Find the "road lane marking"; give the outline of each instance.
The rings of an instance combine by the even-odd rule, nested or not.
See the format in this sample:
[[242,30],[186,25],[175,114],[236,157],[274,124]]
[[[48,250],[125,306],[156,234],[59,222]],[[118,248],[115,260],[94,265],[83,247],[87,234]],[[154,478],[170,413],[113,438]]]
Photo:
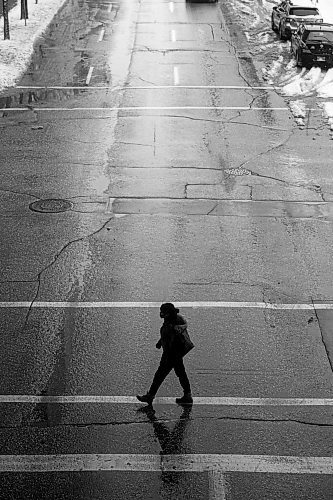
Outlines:
[[[325,398],[257,398],[235,397],[194,397],[193,400],[195,406],[238,406],[273,407],[289,406],[298,407],[333,406],[333,399]],[[55,395],[51,396],[45,395],[21,395],[23,394],[7,395],[0,395],[0,404],[9,403],[52,404],[88,404],[92,403],[103,404],[141,404],[135,396],[73,395]],[[153,404],[176,405],[175,397],[156,397]]]
[[[312,311],[317,310],[329,310],[333,309],[333,303],[279,303],[257,302],[233,302],[213,301],[201,302],[203,301],[189,302],[182,302],[174,301],[177,307],[188,308],[247,308],[281,310],[308,310]],[[4,302],[0,302],[0,308],[89,308],[160,308],[161,302],[84,302],[47,301],[10,301]]]
[[169,9],[172,14],[174,11],[174,2],[170,1],[172,2],[169,2]]
[[[247,86],[213,85],[205,86],[207,85],[179,85],[178,89],[223,89],[230,90],[228,89],[241,90],[271,90],[273,91],[281,89],[283,87],[267,86]],[[108,90],[122,90],[133,89],[137,90],[166,89],[171,89],[175,88],[171,85],[149,85],[147,86],[118,86],[114,87],[106,86],[100,86],[90,87],[91,89]],[[14,88],[21,89],[60,89],[69,90],[86,89],[86,86],[17,86]]]
[[92,75],[94,67],[91,66],[89,69],[88,74],[86,80],[86,85],[89,85]]
[[105,34],[105,30],[104,28],[102,29],[101,30],[99,37],[98,42],[102,42],[103,39]]
[[[6,108],[0,108],[0,111],[4,112],[17,111],[45,111],[49,112],[54,111],[218,111],[216,110],[225,111],[286,111],[292,113],[289,107],[279,107],[275,108],[263,107],[237,106],[139,106],[117,107],[73,107],[69,108],[61,107],[38,107],[32,106],[30,107]],[[319,111],[322,113],[322,108],[309,108],[304,112],[313,111]]]
[[173,30],[171,30],[171,40],[172,42],[176,42],[176,32],[173,28]]
[[38,472],[93,471],[126,471],[163,472],[203,472],[218,471],[222,473],[237,472],[258,473],[303,474],[333,475],[333,458],[326,456],[321,457],[301,456],[255,455],[209,454],[157,455],[147,454],[50,454],[48,455],[0,455],[0,472],[16,472],[34,473]]
[[175,66],[174,69],[174,84],[176,87],[179,83],[179,71],[178,67]]

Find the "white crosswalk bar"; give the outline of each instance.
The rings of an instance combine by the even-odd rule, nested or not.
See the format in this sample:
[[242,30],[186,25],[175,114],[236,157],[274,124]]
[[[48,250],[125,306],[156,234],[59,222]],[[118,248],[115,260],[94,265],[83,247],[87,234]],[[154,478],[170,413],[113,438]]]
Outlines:
[[209,471],[232,472],[293,474],[333,474],[333,457],[281,456],[259,455],[197,454],[171,455],[131,454],[62,454],[58,455],[0,455],[0,472],[32,472],[93,471],[117,471],[176,472],[205,472]]
[[[192,302],[174,302],[177,307],[190,308],[249,308],[262,309],[285,310],[329,310],[333,309],[333,303],[282,303],[248,302],[202,301],[194,301]],[[54,301],[37,301],[33,302],[25,301],[10,301],[6,302],[0,302],[0,308],[89,308],[159,308],[162,302],[122,302],[118,301],[106,302],[76,302]]]
[[[141,404],[135,396],[125,396],[83,395],[56,395],[52,396],[46,395],[0,395],[0,404],[3,403],[62,404],[87,404],[91,403],[106,404]],[[231,406],[325,406],[333,406],[333,399],[325,398],[257,398],[235,397],[194,397],[193,400],[194,405]],[[175,397],[158,397],[154,399],[154,404],[169,404],[176,405]]]

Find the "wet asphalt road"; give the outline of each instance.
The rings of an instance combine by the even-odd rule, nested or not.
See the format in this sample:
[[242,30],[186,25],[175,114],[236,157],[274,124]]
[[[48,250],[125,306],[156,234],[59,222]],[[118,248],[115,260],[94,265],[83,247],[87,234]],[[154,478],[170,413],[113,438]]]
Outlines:
[[[300,130],[291,117],[284,99],[273,89],[253,89],[261,86],[244,39],[234,23],[227,4],[132,1],[117,3],[69,0],[36,47],[36,53],[19,86],[1,95],[1,106],[8,108],[1,116],[1,302],[1,395],[25,395],[122,396],[120,403],[51,403],[46,399],[39,403],[1,403],[2,456],[89,454],[84,465],[76,471],[73,457],[67,470],[60,472],[62,460],[42,474],[28,464],[23,472],[2,466],[0,499],[206,499],[332,500],[332,475],[324,474],[255,473],[237,468],[221,477],[203,468],[171,472],[159,465],[142,471],[138,465],[127,466],[131,472],[88,470],[92,454],[132,454],[153,457],[174,456],[178,467],[183,455],[214,454],[331,457],[332,406],[195,405],[187,410],[161,401],[150,411],[125,399],[146,390],[160,357],[155,347],[160,325],[157,307],[133,307],[133,302],[195,302],[198,306],[183,308],[196,349],[185,359],[195,396],[249,398],[332,398],[332,310],[248,308],[244,303],[301,304],[329,302],[332,298],[331,261],[332,190],[331,169],[327,161],[332,147],[319,110],[310,113],[307,130]],[[29,205],[40,199],[69,199],[73,209],[53,214],[30,211]],[[180,390],[173,374],[162,387],[158,396],[175,397]],[[202,301],[238,302],[240,307],[198,307]],[[95,307],[97,302],[127,302],[124,308]],[[55,307],[55,303],[88,303],[89,308]],[[18,307],[18,302],[46,303],[45,307]]]

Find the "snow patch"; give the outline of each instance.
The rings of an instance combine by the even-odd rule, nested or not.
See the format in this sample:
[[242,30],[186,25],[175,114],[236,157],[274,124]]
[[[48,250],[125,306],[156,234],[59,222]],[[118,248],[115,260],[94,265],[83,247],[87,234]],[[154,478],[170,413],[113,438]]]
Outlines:
[[333,98],[333,68],[332,68],[328,70],[320,84],[317,88],[317,93],[318,97],[325,98]]
[[306,111],[306,104],[303,102],[299,100],[294,100],[296,101],[291,101],[289,104],[291,111],[294,117],[296,122],[300,127],[304,127],[305,125]]
[[325,103],[324,103],[320,106],[324,109],[323,110],[324,117],[328,119],[328,123],[330,127],[330,129],[333,133],[333,103],[329,102]]
[[318,0],[318,3],[314,2],[315,4],[318,8],[322,16],[323,16],[324,22],[333,23],[333,9],[332,0]]
[[[64,4],[65,0],[43,0],[37,3],[29,3],[29,18],[25,27],[25,21],[20,19],[21,13],[21,6],[17,5],[9,11],[10,40],[0,40],[0,90],[6,87],[13,86],[24,72],[28,66],[34,49],[33,47],[37,38],[40,37],[62,5]],[[3,16],[0,20],[0,32],[3,37]]]
[[310,71],[306,72],[307,71],[303,68],[301,72],[295,76],[291,78],[289,83],[288,83],[282,87],[282,93],[287,96],[303,95],[307,95],[314,92],[322,81],[324,77],[323,71],[318,67],[313,67]]

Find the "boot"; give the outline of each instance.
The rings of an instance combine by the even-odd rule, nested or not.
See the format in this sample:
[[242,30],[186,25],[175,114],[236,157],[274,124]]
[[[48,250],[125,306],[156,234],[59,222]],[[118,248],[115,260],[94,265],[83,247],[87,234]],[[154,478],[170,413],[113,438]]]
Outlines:
[[139,401],[145,403],[149,404],[147,405],[152,405],[153,400],[154,398],[155,397],[148,393],[146,394],[141,396],[139,395],[136,396]]
[[189,392],[190,393],[185,393],[183,397],[179,398],[176,398],[176,403],[182,405],[193,404],[193,399],[191,393]]

